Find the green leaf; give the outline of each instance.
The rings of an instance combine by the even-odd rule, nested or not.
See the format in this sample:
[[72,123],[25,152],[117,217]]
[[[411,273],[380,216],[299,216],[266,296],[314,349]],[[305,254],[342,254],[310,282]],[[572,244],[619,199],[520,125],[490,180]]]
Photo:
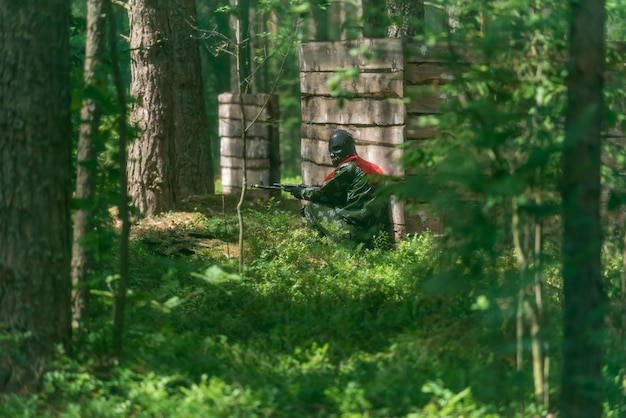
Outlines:
[[213,265],[207,269],[202,273],[198,273],[192,272],[192,276],[203,280],[208,283],[213,284],[217,284],[226,282],[237,281],[241,280],[241,276],[237,274],[229,273],[225,271],[219,266]]

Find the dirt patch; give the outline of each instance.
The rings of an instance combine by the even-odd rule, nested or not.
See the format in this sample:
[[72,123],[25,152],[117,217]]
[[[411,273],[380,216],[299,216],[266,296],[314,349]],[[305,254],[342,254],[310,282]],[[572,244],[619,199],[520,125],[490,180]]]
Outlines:
[[209,256],[215,258],[222,258],[231,259],[239,256],[238,244],[224,239],[225,236],[232,235],[236,229],[236,225],[232,225],[232,221],[225,220],[221,218],[210,218],[199,212],[178,212],[169,212],[139,220],[131,227],[131,239],[137,239],[151,248],[157,254],[169,257],[186,256]]
[[[154,253],[168,257],[209,257],[219,260],[226,260],[239,258],[238,235],[238,224],[236,215],[238,196],[210,195],[208,196],[194,196],[179,204],[175,210],[157,215],[133,220],[131,228],[131,239],[140,241],[150,248]],[[295,213],[299,212],[301,206],[299,201],[290,198],[279,201],[279,207]],[[260,205],[264,205],[267,200],[249,199],[244,204],[244,209],[261,209]],[[119,231],[121,226],[114,210],[111,214],[116,221],[116,227]]]

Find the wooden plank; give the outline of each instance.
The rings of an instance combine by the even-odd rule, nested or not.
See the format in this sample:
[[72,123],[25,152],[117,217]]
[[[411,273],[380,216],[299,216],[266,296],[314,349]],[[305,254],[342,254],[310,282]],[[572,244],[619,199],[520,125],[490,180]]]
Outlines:
[[449,83],[455,79],[454,74],[447,65],[440,63],[407,63],[404,73],[404,80],[407,85],[426,85],[431,84],[440,85]]
[[[218,132],[219,137],[241,137],[242,133],[242,124],[241,120],[233,119],[219,119]],[[269,138],[269,123],[257,122],[248,127],[247,137],[252,137]]]
[[[333,71],[339,68],[360,68],[365,70],[388,69],[392,71],[403,70],[404,63],[402,39],[396,38],[385,38],[377,39],[362,38],[354,40],[333,42],[309,42],[298,45],[300,71]],[[352,51],[360,52],[353,55]]]
[[269,147],[269,151],[268,158],[270,165],[270,182],[281,182],[281,166],[280,143],[280,134],[279,127],[273,124],[269,126],[268,138],[270,142]]
[[[269,177],[269,173],[265,170],[247,170],[247,185],[262,184],[270,184],[272,180],[268,181]],[[239,170],[239,174],[241,175],[241,170]],[[241,185],[241,182],[237,183]]]
[[[261,122],[265,122],[275,119],[271,117],[268,109],[260,106],[252,105],[248,105],[244,107],[244,113],[247,125],[254,121]],[[241,110],[238,104],[219,104],[218,110],[219,118],[222,119],[241,120],[242,116]]]
[[[246,120],[247,122],[251,122],[255,120],[263,121],[278,120],[279,116],[279,104],[277,95],[257,94],[248,94],[243,96]],[[241,120],[241,113],[238,95],[230,93],[223,93],[218,96],[218,110],[220,118]]]
[[[408,63],[417,63],[435,62],[442,63],[453,62],[456,64],[465,64],[480,63],[486,61],[481,57],[472,51],[477,50],[470,44],[463,44],[451,45],[449,44],[427,45],[421,42],[409,42],[404,45],[405,54],[405,70]],[[607,50],[611,50],[611,47],[616,46],[620,54],[626,56],[626,43],[620,42],[607,42]],[[559,62],[565,62],[566,58],[554,55],[553,60]]]
[[[222,189],[224,194],[235,194],[241,192],[242,177],[242,173],[241,169],[223,167],[221,170]],[[247,185],[260,184],[270,184],[268,172],[263,170],[247,170]]]
[[404,49],[405,63],[414,62],[424,63],[427,62],[433,62],[444,63],[452,61],[456,63],[458,62],[467,63],[479,62],[479,58],[472,54],[468,45],[455,45],[451,46],[447,44],[429,45],[422,43],[416,43],[410,42],[405,44]]
[[406,137],[406,141],[430,139],[438,137],[439,133],[434,126],[419,126],[419,115],[407,115],[407,124],[405,132]]
[[[367,145],[361,145],[357,146],[357,153],[363,158],[380,166],[386,175],[403,176],[403,170],[399,163],[402,154],[402,150],[389,145],[377,144],[378,145],[371,144]],[[308,162],[321,166],[330,167],[332,166],[329,155],[326,141],[322,141],[306,138],[302,138],[301,152],[302,160]]]
[[[248,158],[269,159],[271,143],[266,139],[254,138],[256,139],[248,139],[246,146],[246,154]],[[220,155],[228,157],[236,157],[240,158],[242,156],[243,148],[243,140],[240,138],[222,137],[220,140]]]
[[307,161],[312,162],[319,165],[332,166],[328,150],[328,142],[325,140],[321,140],[305,138],[303,137],[301,140],[301,157],[303,161]]
[[[278,108],[278,95],[270,95],[262,93],[257,94],[244,94],[243,101],[245,106],[257,107]],[[239,105],[239,95],[232,93],[223,93],[218,95],[218,104],[235,105]]]
[[449,47],[445,45],[435,45],[431,46],[423,43],[407,43],[405,46],[405,62],[417,62],[421,63],[432,62],[444,63],[449,61],[451,57],[451,51]]
[[359,155],[363,158],[376,164],[381,167],[385,175],[397,176],[399,177],[403,176],[404,171],[400,164],[400,159],[403,153],[402,149],[397,148],[384,145],[364,145],[358,151]]
[[410,209],[406,209],[407,232],[413,233],[417,233],[430,231],[439,234],[443,233],[444,221],[443,217],[436,216],[433,214],[431,209],[428,204],[418,204],[412,203]]
[[[392,73],[362,73],[357,77],[351,80],[346,80],[339,83],[338,87],[347,92],[352,97],[393,98],[399,98],[403,97],[403,71]],[[300,89],[302,94],[308,94],[322,96],[331,96],[331,90],[327,83],[337,74],[333,72],[303,72],[300,76]]]
[[310,185],[315,185],[319,186],[323,181],[328,174],[334,169],[332,166],[333,165],[327,166],[318,165],[309,161],[303,160],[301,165],[303,184]]
[[309,123],[301,125],[301,137],[327,141],[334,130],[339,129],[343,129],[351,133],[354,138],[357,145],[364,144],[385,144],[396,145],[404,142],[404,131],[404,125],[377,126],[337,125],[339,124],[316,124]]
[[342,107],[340,100],[332,98],[311,96],[306,96],[302,98],[302,123],[326,123],[348,125],[352,124],[363,125],[400,125],[404,124],[405,106],[402,101],[377,100],[363,99],[349,100],[344,100]]
[[407,88],[406,96],[410,99],[406,104],[406,110],[407,114],[436,114],[441,113],[441,106],[445,101],[450,99],[446,93],[438,92],[431,93],[432,88],[423,86],[416,86],[411,88]]
[[393,232],[393,238],[394,242],[398,242],[404,238],[406,234],[406,210],[404,202],[392,198],[391,205],[391,213]]
[[[247,170],[264,170],[268,172],[268,179],[269,177],[269,169],[270,167],[269,160],[265,159],[259,159],[249,158],[246,162]],[[232,157],[220,156],[220,165],[222,168],[241,169],[242,167],[242,159],[238,157]]]
[[407,140],[412,139],[427,139],[439,137],[439,133],[436,127],[432,125],[422,126],[421,121],[423,117],[427,117],[430,115],[408,114],[407,117],[407,123],[405,131]]
[[[280,181],[280,157],[278,156],[279,138],[277,123],[279,119],[278,96],[263,94],[243,95],[245,105],[244,110],[245,119],[248,124],[257,119],[255,123],[249,128],[247,146],[247,175],[249,184],[264,182],[268,183]],[[241,156],[243,149],[243,142],[241,138],[242,123],[241,118],[242,114],[239,103],[239,96],[231,93],[225,93],[218,96],[220,118],[218,128],[220,136],[220,161],[223,193],[228,194],[241,192],[242,165]]]

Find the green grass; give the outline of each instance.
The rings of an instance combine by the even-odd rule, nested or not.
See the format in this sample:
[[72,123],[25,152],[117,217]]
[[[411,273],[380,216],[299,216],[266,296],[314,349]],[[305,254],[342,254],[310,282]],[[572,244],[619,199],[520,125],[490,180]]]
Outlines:
[[[131,284],[127,312],[124,361],[118,365],[108,357],[111,341],[111,298],[104,285],[95,298],[95,310],[88,333],[76,335],[74,358],[59,355],[59,361],[46,378],[45,390],[36,397],[7,397],[0,409],[0,416],[7,417],[441,417],[532,416],[532,382],[530,372],[518,373],[511,362],[513,337],[497,318],[497,309],[475,310],[476,295],[426,286],[443,261],[435,236],[421,234],[396,245],[393,249],[355,250],[331,245],[304,229],[297,211],[297,200],[251,202],[245,209],[246,228],[245,275],[238,276],[236,261],[202,249],[201,242],[181,238],[187,236],[210,236],[212,241],[236,243],[233,210],[216,218],[200,207],[192,218],[160,232],[145,230],[131,242]],[[173,237],[193,251],[168,253],[162,247],[171,244]]]

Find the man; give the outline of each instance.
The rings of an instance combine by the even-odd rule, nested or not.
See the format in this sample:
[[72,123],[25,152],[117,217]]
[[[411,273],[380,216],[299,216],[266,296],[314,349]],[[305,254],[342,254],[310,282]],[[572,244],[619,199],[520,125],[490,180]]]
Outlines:
[[291,192],[296,198],[310,202],[302,209],[308,226],[317,230],[323,235],[337,241],[349,241],[355,243],[362,243],[369,247],[373,245],[374,238],[387,233],[389,225],[389,209],[387,200],[376,196],[377,176],[383,174],[382,168],[358,156],[352,135],[344,130],[335,130],[331,135],[329,141],[329,152],[332,163],[335,168],[324,180],[320,187],[309,187],[297,188]]

